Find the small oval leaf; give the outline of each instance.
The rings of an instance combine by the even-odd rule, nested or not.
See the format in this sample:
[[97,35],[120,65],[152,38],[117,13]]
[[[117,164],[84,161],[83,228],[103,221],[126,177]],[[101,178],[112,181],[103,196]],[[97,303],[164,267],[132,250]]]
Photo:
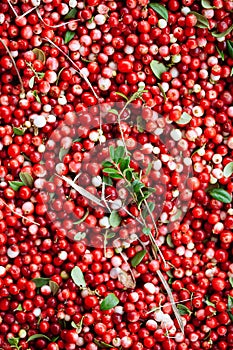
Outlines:
[[37,288],[39,288],[45,285],[49,285],[48,284],[50,280],[50,278],[44,278],[40,277],[42,278],[35,278],[31,280],[35,283],[35,284]]
[[86,284],[83,273],[80,268],[76,266],[76,267],[73,268],[71,272],[71,277],[73,281],[78,287],[82,288],[86,288]]
[[30,336],[27,341],[28,342],[41,338],[43,338],[51,342],[52,340],[47,336],[43,334],[35,334],[31,336]]
[[228,177],[227,178],[231,176],[233,173],[233,162],[230,162],[224,167],[223,172],[224,177]]
[[154,75],[159,79],[161,79],[161,74],[167,71],[167,67],[162,63],[156,60],[153,60],[152,62],[151,60],[150,67]]
[[210,190],[209,193],[213,198],[223,203],[227,203],[225,204],[231,203],[232,199],[231,195],[225,190],[221,188],[214,188]]
[[179,120],[176,121],[177,124],[183,125],[187,124],[191,121],[192,117],[192,116],[185,112],[183,112]]
[[31,89],[32,89],[35,83],[35,76],[32,76],[30,79],[28,84]]
[[123,98],[127,101],[128,101],[128,97],[124,94],[120,92],[116,92],[116,94]]
[[100,348],[102,349],[103,348],[114,348],[114,346],[106,343],[102,341],[100,341],[95,338],[94,338],[93,342]]
[[67,31],[65,35],[64,42],[66,44],[70,42],[74,37],[75,36],[75,32],[73,31]]
[[29,173],[25,172],[20,172],[19,175],[20,180],[22,181],[24,185],[29,187],[32,188],[34,183],[34,179],[33,178]]
[[157,13],[163,18],[167,21],[168,21],[168,12],[166,8],[162,5],[157,3],[150,3],[149,6]]
[[212,7],[209,0],[201,0],[201,4],[203,8],[208,9],[213,9],[214,7],[213,5]]
[[59,289],[59,285],[55,282],[51,280],[49,281],[49,285],[53,295],[56,295]]
[[22,128],[13,127],[13,131],[15,135],[20,136],[24,135],[25,131],[25,130],[26,129]]
[[229,40],[227,40],[227,46],[228,52],[230,57],[233,58],[233,42]]
[[117,211],[112,211],[110,215],[109,222],[112,227],[117,227],[119,226],[121,222],[121,218]]
[[193,11],[190,11],[189,14],[194,14],[197,19],[196,27],[201,28],[208,28],[209,30],[209,23],[207,18],[197,12]]
[[44,64],[46,60],[46,58],[45,54],[41,49],[35,48],[32,50],[35,55],[36,55],[36,59],[42,61]]
[[76,233],[74,237],[74,241],[79,241],[85,238],[86,237],[86,233],[84,232],[79,232],[77,233]]
[[180,304],[177,304],[177,308],[180,315],[182,316],[183,315],[187,315],[185,314],[190,315],[192,314],[191,310],[184,305]]
[[67,14],[66,14],[64,18],[65,20],[70,19],[71,19],[75,18],[78,11],[76,8],[71,9]]
[[62,147],[61,149],[60,147],[59,156],[59,160],[62,161],[63,161],[64,156],[69,153],[69,149],[66,149]]
[[168,234],[166,237],[166,242],[170,248],[174,248],[174,245],[172,241],[172,237],[171,234]]
[[14,191],[18,191],[20,187],[24,185],[23,182],[15,181],[11,181],[10,180],[9,185]]
[[211,33],[213,37],[220,38],[227,36],[233,29],[233,25],[231,25],[226,31],[218,33],[219,32],[213,32]]
[[133,258],[132,257],[131,264],[134,268],[135,267],[142,261],[147,252],[146,250],[142,250],[142,251],[137,252]]
[[105,310],[109,310],[116,306],[117,304],[118,306],[119,300],[115,295],[114,293],[110,293],[110,295],[109,293],[101,303],[100,306],[100,310],[104,311]]

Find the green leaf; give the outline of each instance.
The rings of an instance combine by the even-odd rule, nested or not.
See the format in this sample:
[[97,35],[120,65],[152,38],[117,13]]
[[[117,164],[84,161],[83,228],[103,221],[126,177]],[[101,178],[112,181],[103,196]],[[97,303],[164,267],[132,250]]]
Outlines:
[[20,339],[18,338],[12,337],[7,339],[9,344],[12,346],[16,346],[17,348]]
[[192,314],[191,310],[184,305],[181,304],[177,304],[177,308],[179,312],[180,315],[184,315],[188,314],[186,315],[190,315]]
[[230,76],[233,76],[233,67],[232,67]]
[[64,43],[66,44],[70,42],[74,37],[75,36],[75,32],[74,31],[70,31],[68,30],[65,34]]
[[102,166],[105,167],[109,167],[113,166],[113,163],[109,162],[110,161],[106,161],[102,163]]
[[227,191],[222,188],[214,188],[209,191],[210,196],[219,201],[226,204],[231,203],[232,199],[232,197]]
[[32,89],[35,83],[35,76],[32,76],[30,79],[28,84],[30,89]]
[[29,187],[32,188],[34,183],[33,177],[28,173],[26,172],[20,172],[19,175],[20,180],[22,181],[24,185]]
[[154,75],[159,79],[161,79],[161,74],[167,71],[167,67],[162,63],[160,63],[160,62],[156,60],[152,60],[150,64],[150,67]]
[[233,287],[233,277],[229,277],[229,281],[231,285],[232,289]]
[[114,161],[114,147],[112,146],[110,146],[109,149],[110,156],[113,161]]
[[223,62],[225,58],[224,53],[224,52],[219,49],[217,45],[216,48],[216,49],[222,60]]
[[188,113],[184,112],[183,112],[179,120],[176,121],[177,124],[182,125],[188,124],[191,120],[192,118]]
[[121,218],[117,211],[112,211],[110,215],[109,220],[110,225],[114,228],[114,227],[118,227],[119,226],[121,222]]
[[73,223],[75,224],[79,224],[83,222],[84,220],[85,222],[85,220],[89,214],[89,210],[87,208],[87,210],[83,217],[79,220]]
[[111,174],[118,174],[118,171],[116,169],[112,168],[104,168],[103,171],[104,173]]
[[227,46],[228,52],[230,57],[233,58],[233,42],[229,40],[227,40]]
[[120,96],[126,100],[127,101],[128,101],[128,97],[124,94],[120,92],[116,92],[116,94]]
[[132,169],[128,168],[129,169],[125,169],[123,173],[124,173],[124,175],[128,181],[131,181],[133,176],[132,173]]
[[145,205],[145,207],[142,212],[142,217],[145,219],[148,215],[154,211],[155,205],[153,202],[148,202],[149,212],[148,209]]
[[174,222],[179,219],[180,219],[180,218],[182,214],[182,210],[180,209],[178,209],[176,213],[170,217],[170,221],[173,222]]
[[65,20],[70,19],[76,18],[76,15],[78,11],[76,8],[71,9],[67,14],[66,14],[64,18]]
[[171,270],[167,270],[169,271],[166,271],[167,275],[171,278],[173,278],[173,275]]
[[114,293],[110,293],[110,295],[109,293],[101,303],[100,306],[100,310],[102,311],[106,310],[110,310],[111,309],[117,305],[118,305],[119,301],[119,300],[115,295]]
[[213,37],[220,38],[227,36],[233,29],[233,25],[232,25],[225,31],[220,33],[214,32],[211,33]]
[[137,116],[137,129],[140,133],[144,132],[143,124],[143,120],[141,116]]
[[166,237],[166,243],[167,243],[169,247],[174,248],[174,243],[173,245],[171,234],[168,234]]
[[36,90],[32,91],[32,93],[38,103],[42,103],[41,102],[40,98]]
[[45,285],[49,285],[48,284],[50,280],[50,278],[45,278],[39,277],[41,278],[35,278],[31,280],[35,283],[35,284],[37,288],[39,288]]
[[128,169],[130,161],[130,157],[126,157],[126,158],[120,160],[119,165],[120,163],[120,169],[123,173],[124,171],[124,170]]
[[201,0],[201,4],[203,8],[208,9],[212,9],[215,7],[211,6],[211,5],[209,0]]
[[94,339],[93,341],[98,347],[103,348],[114,348],[114,346],[106,343],[102,341],[100,341],[95,338]]
[[62,161],[63,161],[64,156],[69,153],[69,149],[61,148],[60,147],[59,156],[59,160]]
[[227,306],[229,310],[233,309],[233,297],[229,295],[228,296],[228,302]]
[[211,306],[215,307],[215,304],[209,301],[208,299],[209,298],[205,299],[205,303],[209,306]]
[[43,338],[51,342],[51,339],[47,336],[43,334],[35,334],[31,336],[30,336],[27,341],[28,342],[41,338]]
[[145,186],[142,182],[138,180],[134,180],[132,184],[133,189],[135,193],[138,193],[141,189],[145,187]]
[[13,127],[13,131],[15,135],[21,136],[24,135],[25,131],[25,130],[26,129],[22,128]]
[[159,83],[157,84],[161,92],[164,99],[165,102],[167,98],[167,97],[165,92],[161,84]]
[[17,307],[18,308],[16,308],[12,311],[23,311],[22,305],[20,303]]
[[110,187],[113,183],[113,182],[110,177],[106,176],[103,176],[103,181],[106,185],[110,185]]
[[137,196],[138,204],[138,208],[140,209],[142,202],[148,198],[151,194],[155,192],[155,189],[154,189],[150,187],[146,188],[141,189],[142,193],[139,193]]
[[24,185],[23,182],[15,181],[11,181],[10,180],[9,185],[14,191],[18,191],[20,187],[22,187]]
[[51,289],[53,295],[56,295],[59,289],[59,285],[55,282],[51,280],[49,281],[49,285]]
[[[109,113],[113,113],[112,114],[118,115],[118,110],[116,109],[111,109],[107,112]],[[126,97],[126,96],[125,95],[125,97]]]
[[116,234],[114,233],[116,232],[110,232],[106,234],[106,238],[109,239],[110,239],[114,238]]
[[[120,175],[117,171],[113,172],[115,171],[111,172],[108,171],[109,177],[116,179],[122,179],[123,178],[122,175]],[[104,171],[105,173],[105,168]]]
[[148,227],[143,227],[142,231],[145,235],[149,235],[151,233],[151,229]]
[[146,250],[142,250],[142,251],[137,252],[133,258],[132,257],[131,264],[134,268],[135,267],[142,261],[147,252]]
[[229,177],[233,174],[233,162],[230,162],[224,167],[223,172],[224,177],[228,178]]
[[82,288],[86,288],[86,284],[83,273],[80,268],[76,266],[76,267],[73,268],[71,272],[71,277],[73,281],[78,287]]
[[124,156],[125,150],[126,149],[122,146],[118,146],[114,151],[114,160],[117,164],[118,163],[120,159]]
[[228,296],[228,305],[227,303],[228,310],[228,314],[231,320],[232,322],[233,320],[233,316],[232,312],[233,308],[233,297],[229,295]]
[[76,142],[80,142],[82,139],[83,138],[79,137],[71,142],[75,143]]
[[157,13],[163,18],[167,21],[168,21],[168,12],[166,8],[162,5],[157,3],[150,3],[149,6]]
[[86,237],[86,233],[84,232],[79,232],[75,234],[74,239],[75,241],[79,241],[85,238]]
[[196,27],[201,28],[208,28],[209,30],[209,23],[206,17],[205,17],[197,12],[194,11],[190,11],[189,14],[194,14],[197,19],[197,22]]
[[71,322],[71,326],[75,328],[77,333],[79,334],[82,330],[83,324],[83,322],[84,316],[83,316],[78,324],[77,324],[73,321]]

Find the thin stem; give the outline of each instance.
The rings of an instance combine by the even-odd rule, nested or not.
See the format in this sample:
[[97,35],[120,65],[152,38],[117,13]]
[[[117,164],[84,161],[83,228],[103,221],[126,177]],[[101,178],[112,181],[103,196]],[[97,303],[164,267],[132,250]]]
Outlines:
[[67,22],[61,23],[57,25],[50,25],[46,23],[42,17],[38,8],[36,7],[35,6],[36,12],[39,18],[43,23],[45,26],[56,29],[57,28],[58,28],[73,22],[77,22],[81,20],[78,19],[74,19]]
[[111,213],[112,211],[108,204],[106,199],[105,196],[105,184],[106,183],[102,182],[102,188],[101,199],[104,203],[106,207],[109,211]]
[[76,72],[84,79],[90,88],[92,90],[93,94],[98,101],[99,99],[99,98],[94,89],[88,78],[82,73],[80,69],[74,61],[58,46],[52,41],[49,38],[45,37],[47,38],[43,38],[47,41],[52,45],[58,49],[67,59],[75,68]]
[[13,12],[16,17],[19,17],[12,4],[10,1],[11,0],[8,0],[8,3],[11,8]]
[[17,216],[21,217],[21,218],[30,222],[33,224],[40,226],[40,224],[32,220],[31,220],[24,216],[18,213],[11,208],[4,200],[0,198],[1,202],[14,214]]
[[22,79],[21,77],[18,69],[14,59],[10,51],[3,40],[0,37],[0,41],[6,50],[8,54],[10,57],[15,69],[18,76],[19,82],[20,80],[21,90],[21,95],[22,93],[25,97],[25,92]]
[[24,17],[36,9],[37,9],[37,5],[36,7],[34,7],[30,9],[21,15],[17,17],[19,18],[23,18]]
[[[156,311],[162,309],[160,308],[166,307],[170,305],[172,305],[172,303],[168,303],[165,305],[160,305],[160,307],[156,307],[147,312],[146,314],[149,314]],[[191,301],[196,298],[200,298],[198,297],[193,297],[195,298],[190,298],[175,302],[174,303],[174,304],[178,304],[188,301],[192,300]]]

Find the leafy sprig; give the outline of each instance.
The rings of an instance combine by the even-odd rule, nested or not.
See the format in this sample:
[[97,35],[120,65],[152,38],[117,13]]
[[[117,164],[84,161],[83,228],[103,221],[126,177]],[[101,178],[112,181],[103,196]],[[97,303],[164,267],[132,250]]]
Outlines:
[[111,178],[116,179],[125,179],[126,187],[129,191],[132,196],[132,198],[136,203],[140,210],[142,203],[152,195],[156,191],[152,187],[148,187],[143,183],[141,181],[137,172],[135,172],[133,168],[130,167],[130,156],[125,154],[125,150],[123,146],[119,146],[115,148],[112,146],[110,146],[109,150],[111,161],[107,161],[103,163],[103,172]]

